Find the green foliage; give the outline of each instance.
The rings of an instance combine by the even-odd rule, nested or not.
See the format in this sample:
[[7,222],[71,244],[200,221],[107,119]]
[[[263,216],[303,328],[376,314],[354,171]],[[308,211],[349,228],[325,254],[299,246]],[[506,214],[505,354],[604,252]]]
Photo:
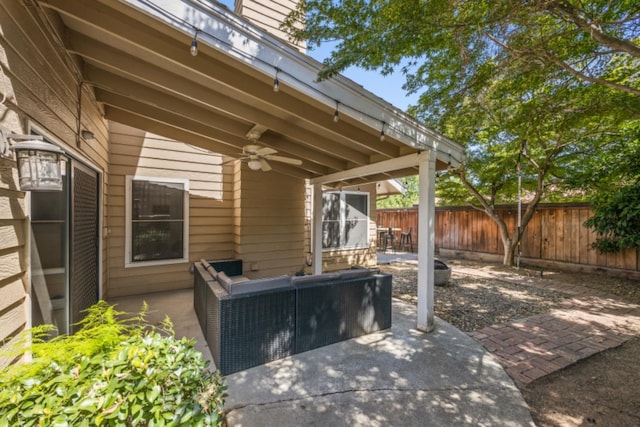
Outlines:
[[459,0],[305,0],[300,2],[297,10],[288,17],[283,26],[295,40],[306,40],[311,48],[326,42],[337,42],[335,49],[325,63],[321,78],[327,78],[353,65],[388,73],[399,67],[407,76],[405,88],[409,91],[426,90],[421,103],[436,113],[448,109],[472,91],[484,87],[484,82],[498,72],[505,72],[515,80],[535,74],[548,81],[580,81],[603,86],[638,97],[640,93],[637,70],[640,51],[638,44],[640,17],[635,0],[622,0],[613,2],[609,0],[530,2],[515,0],[491,1]]
[[620,188],[612,194],[601,193],[593,202],[594,216],[588,219],[584,225],[594,228],[600,235],[593,244],[594,248],[604,253],[612,253],[621,249],[630,248],[640,249],[640,186],[636,184]]
[[640,119],[630,123],[616,139],[606,152],[588,159],[581,165],[580,174],[575,175],[572,184],[579,188],[590,189],[595,192],[592,201],[593,217],[586,221],[585,225],[595,230],[599,236],[592,246],[604,253],[616,252],[622,249],[633,248],[640,249]]
[[418,175],[414,176],[410,176],[399,179],[405,189],[404,194],[392,195],[386,198],[380,199],[377,202],[377,208],[402,208],[411,207],[418,202]]
[[32,344],[19,350],[32,356],[32,362],[13,365],[0,372],[0,426],[114,426],[119,425],[146,426],[223,425],[223,408],[226,387],[218,373],[209,371],[201,353],[194,349],[194,342],[186,339],[175,340],[170,320],[166,319],[160,330],[144,325],[146,306],[138,316],[128,318],[102,301],[89,309],[79,332],[74,335],[56,337],[49,341],[44,340],[51,327],[35,327],[32,331]]

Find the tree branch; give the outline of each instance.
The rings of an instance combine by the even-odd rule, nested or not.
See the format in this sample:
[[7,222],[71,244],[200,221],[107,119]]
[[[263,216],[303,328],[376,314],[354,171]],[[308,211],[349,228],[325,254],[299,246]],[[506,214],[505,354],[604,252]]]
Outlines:
[[550,6],[549,10],[553,13],[555,12],[559,15],[569,19],[580,28],[588,33],[596,40],[602,44],[610,47],[620,52],[625,52],[635,57],[640,58],[640,47],[629,41],[608,35],[602,30],[601,26],[589,21],[583,16],[579,12],[569,1],[561,1],[557,2],[550,2]]
[[545,59],[559,66],[573,76],[581,80],[602,85],[614,89],[636,96],[640,96],[640,91],[631,87],[619,84],[602,79],[589,76],[575,69],[565,62],[551,54],[546,53],[541,56]]
[[530,50],[523,52],[515,49],[488,33],[483,32],[484,35],[507,52],[509,52],[516,57],[522,58],[528,56],[551,62],[562,68],[575,78],[592,83],[598,84],[618,90],[636,96],[640,96],[640,90],[603,79],[589,76],[579,71],[556,56],[547,52],[542,51]]

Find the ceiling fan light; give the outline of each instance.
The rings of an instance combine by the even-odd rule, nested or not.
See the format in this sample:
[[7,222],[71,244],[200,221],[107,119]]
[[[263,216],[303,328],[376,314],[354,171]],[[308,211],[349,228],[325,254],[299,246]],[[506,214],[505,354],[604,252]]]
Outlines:
[[262,167],[261,161],[256,159],[252,159],[248,161],[248,167],[252,170],[256,171],[261,169]]

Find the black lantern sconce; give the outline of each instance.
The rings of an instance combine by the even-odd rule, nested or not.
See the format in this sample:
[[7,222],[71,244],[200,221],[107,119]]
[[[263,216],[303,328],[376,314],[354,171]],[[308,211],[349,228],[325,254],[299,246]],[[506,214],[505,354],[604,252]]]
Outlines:
[[25,191],[61,191],[63,171],[67,159],[63,150],[55,145],[44,141],[40,135],[24,135],[11,133],[0,127],[0,156],[10,157],[9,151],[14,151],[16,156],[20,190]]

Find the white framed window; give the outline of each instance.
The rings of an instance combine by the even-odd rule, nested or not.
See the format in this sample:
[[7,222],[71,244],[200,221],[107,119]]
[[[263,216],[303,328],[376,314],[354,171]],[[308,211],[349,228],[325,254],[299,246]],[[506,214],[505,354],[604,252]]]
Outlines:
[[323,249],[352,249],[369,247],[369,192],[336,191],[323,193],[322,224],[323,235],[322,244]]
[[136,176],[128,175],[126,179],[125,267],[145,266],[187,262],[188,258],[189,181],[185,179]]

